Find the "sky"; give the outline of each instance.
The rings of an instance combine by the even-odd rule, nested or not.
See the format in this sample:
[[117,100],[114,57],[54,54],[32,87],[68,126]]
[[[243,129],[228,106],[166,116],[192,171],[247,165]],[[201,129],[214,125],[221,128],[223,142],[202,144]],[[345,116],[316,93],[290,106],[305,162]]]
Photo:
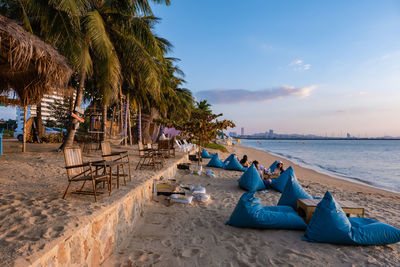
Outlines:
[[246,134],[265,132],[271,129],[278,133],[296,133],[335,136],[345,136],[347,132],[354,136],[365,137],[390,135],[400,137],[400,1],[378,0],[293,1],[287,0],[201,0],[172,0],[171,6],[153,5],[153,12],[162,19],[155,29],[157,34],[170,40],[174,46],[171,56],[180,58],[179,66],[185,73],[186,87],[192,91],[198,100],[205,99],[212,104],[213,112],[224,113],[224,118],[233,120],[237,127],[235,131],[239,132],[243,126]]
[[[337,0],[333,1],[305,0],[301,1],[279,0],[171,0],[171,6],[153,4],[153,11],[162,21],[154,28],[157,34],[168,39],[175,46],[170,55],[181,59],[178,65],[185,72],[186,88],[190,89],[198,100],[205,99],[212,104],[213,112],[224,114],[224,118],[233,120],[238,128],[233,130],[239,132],[243,126],[246,134],[273,130],[277,133],[292,133],[343,136],[348,133],[354,136],[367,137],[390,135],[400,137],[400,1],[396,0]],[[0,107],[0,118],[15,117],[15,110]]]

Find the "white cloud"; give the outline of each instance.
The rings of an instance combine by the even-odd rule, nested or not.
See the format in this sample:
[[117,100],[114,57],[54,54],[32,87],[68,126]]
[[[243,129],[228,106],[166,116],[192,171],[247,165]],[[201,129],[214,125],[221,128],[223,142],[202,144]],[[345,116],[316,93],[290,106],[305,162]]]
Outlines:
[[293,61],[288,65],[293,68],[294,71],[300,71],[309,70],[311,68],[311,64],[304,64],[304,61],[301,59],[297,59]]
[[288,65],[293,66],[297,66],[295,65],[300,66],[301,66],[303,62],[304,61],[300,59],[296,59],[298,60],[295,60]]
[[287,86],[285,85],[280,87],[275,88],[271,88],[254,91],[243,89],[221,89],[207,90],[201,91],[196,94],[200,99],[205,99],[214,104],[232,104],[236,103],[257,102],[261,102],[271,100],[278,99],[291,96],[299,98],[306,98],[310,96],[313,90],[315,90],[318,86],[314,85],[303,87],[299,87]]

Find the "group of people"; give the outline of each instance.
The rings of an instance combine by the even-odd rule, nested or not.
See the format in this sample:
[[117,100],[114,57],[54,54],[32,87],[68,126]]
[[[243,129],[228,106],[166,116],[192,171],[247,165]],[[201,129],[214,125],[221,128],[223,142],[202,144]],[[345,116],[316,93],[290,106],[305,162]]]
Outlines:
[[244,155],[242,159],[239,161],[241,165],[245,167],[250,167],[253,163],[260,175],[267,189],[271,187],[272,179],[271,177],[279,175],[283,172],[284,172],[283,163],[282,161],[278,161],[277,166],[272,170],[264,168],[266,167],[261,166],[257,160],[252,161],[254,162],[249,162],[248,159],[247,155]]

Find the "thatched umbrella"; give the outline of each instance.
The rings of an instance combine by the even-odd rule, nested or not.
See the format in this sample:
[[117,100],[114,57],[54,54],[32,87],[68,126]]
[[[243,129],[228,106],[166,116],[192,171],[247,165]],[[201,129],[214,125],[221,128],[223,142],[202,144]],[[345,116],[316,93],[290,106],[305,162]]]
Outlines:
[[[26,113],[28,105],[36,104],[40,102],[44,94],[48,94],[56,90],[61,91],[66,90],[66,86],[71,76],[73,71],[68,65],[64,57],[59,54],[52,46],[44,42],[34,35],[29,33],[12,20],[0,15],[0,94],[3,96],[0,100],[6,104],[18,104],[25,108],[24,125],[26,120]],[[7,100],[6,96],[10,90],[15,92],[17,99]],[[25,151],[25,144],[26,132],[24,126],[24,136],[23,151]]]

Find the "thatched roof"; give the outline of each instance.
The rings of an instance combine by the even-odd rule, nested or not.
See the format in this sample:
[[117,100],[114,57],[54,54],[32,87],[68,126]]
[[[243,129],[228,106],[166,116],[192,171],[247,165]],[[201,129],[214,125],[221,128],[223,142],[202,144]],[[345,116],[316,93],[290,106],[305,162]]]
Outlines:
[[5,17],[0,15],[0,95],[5,95],[11,89],[15,92],[20,101],[20,105],[28,105],[38,103],[44,94],[48,94],[55,90],[63,90],[66,86],[72,73],[72,69],[68,65],[64,57],[59,54],[52,46],[44,42],[34,35],[26,31],[15,22]]

